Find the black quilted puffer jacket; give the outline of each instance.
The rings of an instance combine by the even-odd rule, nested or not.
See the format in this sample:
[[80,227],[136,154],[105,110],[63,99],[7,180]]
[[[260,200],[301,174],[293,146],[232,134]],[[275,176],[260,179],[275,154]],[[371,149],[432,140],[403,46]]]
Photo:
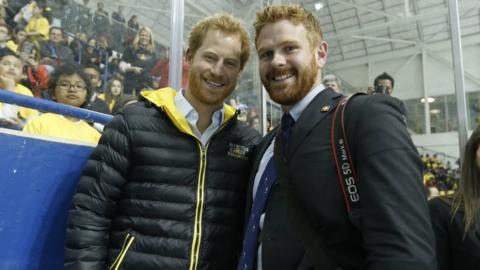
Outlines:
[[142,92],[143,100],[126,108],[107,126],[97,147],[92,154],[80,179],[69,214],[66,245],[65,269],[76,269],[201,270],[224,270],[235,269],[241,248],[246,188],[250,170],[252,149],[259,139],[258,132],[237,121],[235,110],[225,104],[225,120],[205,147],[195,138],[185,118],[175,109],[174,102],[175,91],[171,89]]

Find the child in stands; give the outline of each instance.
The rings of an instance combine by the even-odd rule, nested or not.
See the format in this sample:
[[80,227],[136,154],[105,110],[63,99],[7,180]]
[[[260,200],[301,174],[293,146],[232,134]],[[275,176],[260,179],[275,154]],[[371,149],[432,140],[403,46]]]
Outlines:
[[[18,56],[13,53],[9,53],[0,58],[0,91],[8,91],[32,97],[32,91],[19,83],[23,76],[23,71],[24,63]],[[36,110],[0,102],[0,127],[15,129],[21,129],[29,118],[36,116],[38,113]]]
[[[27,122],[23,131],[34,134],[66,139],[91,144],[97,144],[100,137],[100,133],[86,122],[69,116],[65,116],[52,113],[45,113]],[[52,75],[49,82],[49,94],[52,99],[57,102],[75,107],[83,108],[86,104],[92,92],[87,75],[78,66],[68,64],[57,69]]]

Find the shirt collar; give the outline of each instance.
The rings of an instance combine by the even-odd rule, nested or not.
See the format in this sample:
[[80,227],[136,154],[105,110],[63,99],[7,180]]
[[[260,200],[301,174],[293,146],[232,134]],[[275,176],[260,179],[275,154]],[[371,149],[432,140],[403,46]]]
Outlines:
[[[178,111],[179,111],[184,115],[188,122],[192,123],[192,122],[196,123],[198,120],[198,113],[188,101],[184,96],[184,91],[182,88],[175,96],[175,105]],[[224,117],[224,109],[222,105],[222,108],[216,111],[212,114],[212,122],[218,122],[216,121],[217,119],[219,124],[223,123]]]
[[311,102],[319,93],[325,89],[325,88],[323,84],[319,84],[314,88],[298,102],[294,105],[288,111],[296,122],[302,113]]
[[186,99],[183,94],[183,89],[181,89],[175,96],[175,103],[177,110],[181,112],[185,117],[193,111],[194,111],[194,109],[191,105]]

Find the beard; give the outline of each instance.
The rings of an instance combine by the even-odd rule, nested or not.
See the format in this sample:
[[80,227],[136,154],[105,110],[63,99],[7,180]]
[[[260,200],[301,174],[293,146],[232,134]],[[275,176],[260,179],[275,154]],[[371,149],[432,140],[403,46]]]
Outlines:
[[188,89],[193,97],[200,103],[210,106],[220,106],[229,95],[231,94],[235,87],[235,84],[229,87],[227,82],[223,89],[214,89],[216,90],[209,89],[205,89],[204,83],[201,75],[192,69],[189,71],[188,80]]
[[[277,103],[286,106],[294,105],[310,92],[310,91],[315,83],[318,73],[316,62],[314,58],[312,58],[308,66],[305,70],[301,71],[297,70],[293,70],[290,72],[296,75],[294,83],[291,83],[286,86],[280,85],[271,85],[269,79],[265,80],[261,79],[263,84],[269,94],[270,98]],[[286,69],[278,69],[267,74],[266,78],[271,78],[276,75],[288,73],[289,69],[285,68]]]

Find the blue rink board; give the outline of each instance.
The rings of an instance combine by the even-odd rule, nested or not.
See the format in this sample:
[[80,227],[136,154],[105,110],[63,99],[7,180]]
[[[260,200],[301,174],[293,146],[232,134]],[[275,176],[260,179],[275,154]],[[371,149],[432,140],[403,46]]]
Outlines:
[[63,269],[63,263],[65,231],[69,206],[81,171],[93,148],[88,146],[42,140],[23,136],[18,132],[0,130],[0,269],[17,270],[50,270]]

